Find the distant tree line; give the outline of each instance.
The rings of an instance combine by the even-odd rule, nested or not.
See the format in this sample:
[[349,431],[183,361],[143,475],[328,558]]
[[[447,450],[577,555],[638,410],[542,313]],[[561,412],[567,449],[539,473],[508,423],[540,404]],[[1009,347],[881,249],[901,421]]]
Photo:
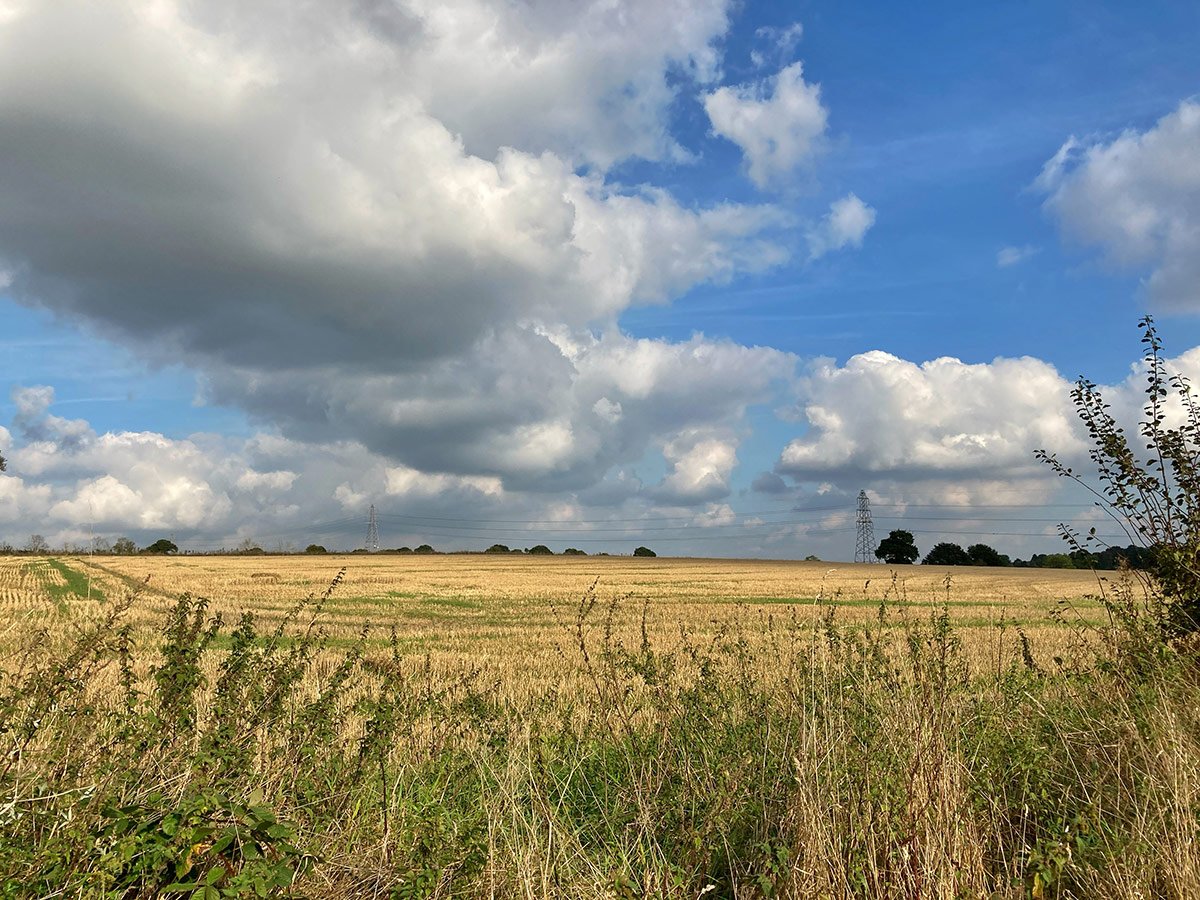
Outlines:
[[[70,543],[55,549],[42,534],[32,534],[23,546],[18,547],[6,542],[0,542],[0,555],[85,555],[91,553],[99,555],[168,555],[185,552],[189,555],[223,556],[228,555],[249,556],[266,555],[268,551],[252,538],[247,538],[231,549],[225,548],[209,551],[182,551],[172,540],[161,538],[142,548],[126,536],[111,542],[99,536],[86,545]],[[550,547],[540,544],[525,548],[511,548],[502,544],[493,544],[482,552],[486,554],[556,555]],[[282,547],[269,552],[273,555],[317,555],[343,551],[331,551],[322,544],[311,543],[302,550]],[[405,546],[377,551],[384,555],[429,555],[442,553],[429,544],[422,544],[414,548]],[[656,553],[648,547],[641,546],[632,551],[635,557],[656,557]],[[588,556],[586,551],[568,546],[559,556]],[[360,548],[348,552],[355,554],[367,554],[367,550]],[[608,552],[597,552],[594,556],[610,556]],[[449,551],[453,553],[470,553],[479,551]]]
[[[1151,569],[1155,550],[1141,546],[1110,547],[1098,552],[1079,549],[1066,553],[1033,554],[1028,560],[1013,559],[986,544],[976,543],[965,548],[953,542],[939,542],[921,560],[922,564],[945,566],[976,566],[1116,570],[1123,564],[1135,569]],[[902,565],[915,563],[920,555],[912,532],[898,529],[890,532],[875,551],[876,557],[889,564]]]
[[[1107,548],[1098,552],[1079,549],[1066,553],[1035,553],[1028,559],[1014,559],[981,542],[964,547],[953,542],[938,542],[922,559],[912,532],[900,529],[891,531],[880,543],[874,554],[883,562],[894,565],[910,565],[920,560],[923,565],[1047,568],[1094,570],[1114,570],[1125,564],[1131,568],[1145,570],[1153,568],[1154,549],[1133,545]],[[129,537],[121,537],[111,542],[102,537],[95,538],[88,544],[70,544],[54,549],[42,534],[33,534],[22,547],[0,542],[0,555],[45,555],[50,554],[81,555],[92,553],[99,555],[172,555],[182,552],[172,540],[161,538],[141,548]],[[483,554],[526,555],[556,555],[547,545],[539,544],[524,549],[496,543],[483,550]],[[198,553],[187,551],[191,555],[266,555],[266,551],[253,538],[246,538],[233,548]],[[386,555],[429,555],[441,553],[428,543],[413,548],[405,546],[378,551]],[[316,555],[332,552],[323,545],[312,543],[302,550],[281,547],[270,552],[275,555],[303,554]],[[639,545],[631,554],[636,557],[657,557],[655,550]],[[586,551],[568,546],[559,556],[588,556]],[[355,549],[352,554],[366,554],[366,549]],[[450,551],[456,553],[470,553],[479,551]],[[611,554],[601,552],[593,555],[606,556]]]
[[161,551],[151,549],[154,545],[140,550],[135,542],[125,536],[112,541],[102,537],[93,538],[88,544],[69,543],[57,548],[52,547],[49,542],[43,535],[35,533],[30,536],[23,546],[18,547],[6,542],[0,543],[0,555],[44,555],[48,554],[83,555],[91,553],[99,555],[134,555],[145,552],[149,553]]

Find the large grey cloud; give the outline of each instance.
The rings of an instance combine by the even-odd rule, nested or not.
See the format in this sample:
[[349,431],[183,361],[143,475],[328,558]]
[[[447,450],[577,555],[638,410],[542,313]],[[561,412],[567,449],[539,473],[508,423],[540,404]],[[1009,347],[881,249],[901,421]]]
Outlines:
[[[243,51],[244,35],[198,31],[194,23],[116,4],[34,4],[0,31],[0,149],[6,162],[0,180],[0,242],[17,294],[89,317],[168,352],[237,362],[329,361],[377,369],[463,350],[497,324],[533,317],[579,325],[611,316],[634,302],[661,302],[695,283],[778,262],[784,251],[760,236],[783,219],[769,207],[684,210],[662,193],[619,193],[597,177],[580,177],[561,156],[499,148],[493,158],[476,157],[392,68],[394,53],[331,38],[311,57],[281,43]],[[228,28],[258,24],[239,15],[221,23]]]
[[315,441],[329,434],[353,435],[374,450],[425,471],[501,476],[510,488],[535,491],[576,490],[588,486],[614,465],[636,461],[650,445],[665,447],[676,435],[732,427],[749,404],[770,398],[774,384],[789,379],[797,361],[790,353],[698,338],[682,343],[630,338],[613,331],[602,337],[530,328],[500,331],[479,342],[468,357],[442,360],[412,372],[344,377],[338,371],[319,368],[271,372],[230,369],[210,374],[209,389],[216,398],[234,400],[268,420],[286,408],[294,434]]
[[8,3],[0,28],[0,266],[12,296],[78,318],[154,359],[188,364],[203,375],[210,399],[243,407],[305,441],[350,440],[424,472],[504,478],[510,486],[551,490],[597,483],[611,467],[700,430],[725,433],[747,404],[769,399],[773,384],[790,376],[794,360],[786,354],[697,338],[685,343],[635,341],[619,332],[615,318],[631,305],[668,302],[694,285],[776,266],[791,255],[798,221],[776,206],[721,204],[691,209],[654,186],[626,187],[608,180],[607,168],[622,159],[683,160],[689,155],[670,134],[670,108],[683,84],[698,92],[720,75],[718,43],[728,24],[725,0],[696,4],[589,3],[570,11],[551,3],[515,7],[479,2],[183,3]]

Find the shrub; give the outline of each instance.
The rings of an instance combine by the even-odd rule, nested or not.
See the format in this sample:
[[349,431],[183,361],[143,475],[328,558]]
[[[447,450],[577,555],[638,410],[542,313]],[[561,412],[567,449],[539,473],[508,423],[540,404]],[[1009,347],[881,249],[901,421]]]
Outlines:
[[324,546],[315,544],[311,544],[306,547],[305,552],[307,554],[324,554],[328,553],[327,549]]
[[[1100,489],[1044,449],[1036,454],[1058,474],[1086,487],[1134,543],[1150,549],[1149,579],[1143,582],[1152,602],[1144,610],[1167,637],[1178,637],[1200,630],[1200,408],[1185,377],[1167,372],[1160,339],[1150,316],[1141,320],[1146,397],[1137,431],[1146,452],[1136,451],[1123,427],[1116,420],[1096,384],[1080,376],[1070,395],[1092,443],[1089,453]],[[1063,534],[1074,550],[1107,548],[1093,527],[1086,536],[1063,526]]]
[[97,866],[113,884],[161,893],[179,893],[201,898],[264,897],[290,887],[309,867],[312,858],[293,844],[294,826],[279,820],[273,810],[262,804],[261,792],[242,804],[219,792],[201,791],[175,801],[156,791],[141,802],[119,806],[110,804],[101,809],[102,822],[96,829]]
[[638,546],[633,552],[633,556],[638,557],[656,557],[657,555],[654,551],[649,548],[642,546]]

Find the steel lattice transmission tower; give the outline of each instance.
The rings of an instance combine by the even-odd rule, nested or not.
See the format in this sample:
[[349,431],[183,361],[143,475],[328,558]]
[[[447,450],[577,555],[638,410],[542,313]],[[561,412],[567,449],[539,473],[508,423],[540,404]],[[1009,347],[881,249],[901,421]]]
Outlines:
[[375,506],[372,504],[369,510],[369,514],[365,547],[366,551],[372,553],[380,551],[377,517]]
[[857,538],[854,562],[872,563],[876,561],[874,554],[875,544],[869,498],[864,490],[861,490],[858,496],[856,523]]

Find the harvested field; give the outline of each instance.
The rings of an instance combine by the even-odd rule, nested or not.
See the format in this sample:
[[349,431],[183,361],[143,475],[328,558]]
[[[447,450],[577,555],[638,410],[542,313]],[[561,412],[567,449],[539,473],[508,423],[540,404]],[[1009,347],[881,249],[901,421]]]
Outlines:
[[1110,629],[1107,615],[1134,608],[1088,596],[1117,587],[1084,572],[1034,569],[956,569],[704,559],[355,555],[335,556],[12,558],[0,560],[0,731],[6,746],[0,769],[0,872],[5,896],[196,896],[421,897],[665,898],[1086,897],[1197,896],[1200,892],[1200,705],[1192,651],[1173,652],[1129,619]]
[[[75,557],[62,560],[70,569],[92,578],[94,589],[115,597],[134,590],[138,595],[129,617],[138,626],[158,621],[181,593],[209,599],[211,611],[231,622],[249,611],[268,629],[305,597],[322,593],[341,568],[346,579],[329,598],[319,619],[334,646],[356,641],[364,625],[371,627],[370,644],[386,644],[394,628],[402,648],[431,656],[441,664],[466,662],[503,673],[557,677],[581,599],[592,589],[618,635],[640,633],[644,614],[649,636],[657,646],[677,641],[681,628],[701,638],[734,626],[750,637],[786,623],[811,624],[834,609],[838,623],[876,621],[883,603],[890,617],[919,614],[943,603],[976,661],[993,665],[1001,627],[1024,630],[1037,648],[1053,655],[1073,636],[1070,628],[1051,617],[1066,609],[1065,622],[1102,623],[1103,611],[1090,597],[1101,587],[1094,573],[1055,569],[908,567],[817,562],[705,559],[459,555],[407,556],[353,554],[343,556],[157,557]],[[37,614],[40,602],[54,599],[39,588],[62,578],[45,560],[0,560],[0,589],[13,595],[12,609]],[[89,615],[81,598],[71,594],[70,608],[75,615]]]

